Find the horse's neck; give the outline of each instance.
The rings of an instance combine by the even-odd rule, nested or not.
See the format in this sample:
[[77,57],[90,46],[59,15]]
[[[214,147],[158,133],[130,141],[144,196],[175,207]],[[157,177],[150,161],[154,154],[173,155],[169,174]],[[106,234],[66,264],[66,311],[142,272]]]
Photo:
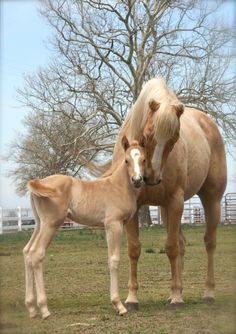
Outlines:
[[110,177],[110,181],[114,187],[118,187],[122,189],[123,189],[123,191],[132,195],[135,195],[135,190],[133,186],[130,181],[130,177],[128,173],[127,167],[124,161],[122,161],[112,173]]
[[122,191],[129,193],[135,194],[135,190],[130,181],[130,178],[128,172],[127,167],[124,161],[122,161],[112,170],[110,175],[106,177],[93,180],[77,180],[79,183],[80,191],[85,193],[88,199],[91,197],[91,202],[95,192],[96,192],[97,196],[98,199],[100,194],[102,198],[106,197],[106,194],[109,194],[109,197],[112,196],[113,189],[119,188],[119,190],[122,194]]
[[74,186],[72,190],[72,198],[70,206],[72,219],[76,220],[83,219],[89,219],[93,220],[100,219],[104,219],[104,212],[111,206],[116,205],[118,199],[124,199],[126,207],[131,203],[136,200],[137,196],[134,188],[131,184],[129,176],[125,162],[122,162],[118,167],[111,175],[107,177],[89,181],[87,180],[77,180],[74,182]]

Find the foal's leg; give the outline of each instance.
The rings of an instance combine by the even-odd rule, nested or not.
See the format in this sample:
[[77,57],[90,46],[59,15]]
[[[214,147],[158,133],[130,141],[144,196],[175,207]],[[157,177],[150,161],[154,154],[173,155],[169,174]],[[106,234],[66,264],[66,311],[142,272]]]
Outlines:
[[110,271],[110,295],[111,301],[114,306],[117,310],[120,316],[128,312],[123,305],[120,299],[119,292],[118,276],[119,274],[120,252],[120,248],[123,228],[123,222],[119,221],[106,221],[105,224],[107,240],[108,248],[108,263]]
[[28,259],[28,256],[30,248],[39,232],[39,223],[37,223],[34,230],[29,242],[27,244],[24,248],[23,251],[25,266],[25,304],[28,310],[30,318],[34,318],[37,314],[37,310],[36,305],[34,291],[34,278],[33,269]]
[[41,312],[43,320],[50,316],[50,312],[48,311],[47,300],[44,284],[42,266],[42,262],[45,255],[45,252],[57,230],[56,224],[52,225],[48,222],[41,225],[40,232],[39,232],[30,248],[28,256],[34,272],[35,281],[36,285],[37,300],[37,304]]
[[176,195],[171,198],[165,210],[167,231],[167,238],[165,247],[167,255],[170,261],[172,278],[171,289],[170,302],[172,305],[183,304],[182,293],[182,262],[181,257],[180,234],[180,223],[183,210],[183,205],[184,203],[181,194]]
[[203,297],[206,301],[211,302],[215,301],[214,292],[215,285],[214,272],[214,254],[216,246],[216,232],[218,223],[220,222],[221,208],[220,199],[214,199],[213,196],[206,197],[204,196],[200,196],[204,208],[206,223],[206,229],[204,239],[208,260],[207,270],[206,287],[205,292]]
[[138,285],[137,276],[137,265],[138,261],[141,251],[141,244],[139,240],[139,238],[138,213],[136,213],[134,217],[126,224],[128,247],[128,252],[130,260],[130,265],[129,280],[128,285],[129,291],[128,296],[125,302],[125,304],[129,310],[137,310],[139,307],[137,296]]

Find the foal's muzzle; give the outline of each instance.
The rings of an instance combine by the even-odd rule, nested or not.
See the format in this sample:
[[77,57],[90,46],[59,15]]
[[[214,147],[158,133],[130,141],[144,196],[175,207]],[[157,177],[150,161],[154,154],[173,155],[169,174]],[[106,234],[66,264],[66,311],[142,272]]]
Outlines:
[[132,182],[135,188],[137,188],[141,187],[141,186],[143,183],[143,177],[139,176],[141,177],[137,177],[133,176],[131,179]]

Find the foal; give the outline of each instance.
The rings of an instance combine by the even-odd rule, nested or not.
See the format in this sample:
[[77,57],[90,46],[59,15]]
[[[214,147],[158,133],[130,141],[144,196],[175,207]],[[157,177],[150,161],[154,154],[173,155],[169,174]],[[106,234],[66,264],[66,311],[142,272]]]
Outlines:
[[130,144],[125,135],[122,139],[122,146],[124,150],[124,159],[115,171],[106,178],[93,180],[82,180],[63,175],[54,175],[41,179],[33,180],[29,181],[28,186],[31,193],[31,202],[36,221],[36,227],[32,235],[30,240],[23,250],[25,265],[26,290],[25,303],[31,317],[35,317],[37,314],[34,292],[34,278],[36,283],[37,304],[44,320],[51,314],[48,310],[46,293],[45,292],[42,268],[42,263],[46,250],[59,227],[62,225],[67,217],[79,223],[91,226],[98,226],[105,225],[108,248],[108,263],[110,271],[110,292],[111,302],[121,316],[127,312],[120,299],[118,285],[118,273],[120,257],[120,246],[123,228],[123,224],[130,220],[136,211],[137,207],[136,200],[141,186],[143,182],[144,166],[145,162],[144,139],[140,140],[140,142],[134,141]]

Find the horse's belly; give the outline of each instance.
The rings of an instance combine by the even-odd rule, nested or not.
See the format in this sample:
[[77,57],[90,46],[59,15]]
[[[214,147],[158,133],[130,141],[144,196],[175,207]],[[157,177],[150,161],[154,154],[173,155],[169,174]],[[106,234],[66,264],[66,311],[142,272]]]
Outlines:
[[210,161],[210,152],[207,151],[209,150],[204,150],[197,152],[194,149],[188,159],[189,164],[188,166],[188,170],[186,183],[185,196],[185,200],[188,199],[197,193],[201,188],[208,174]]
[[89,212],[89,214],[84,214],[80,212],[78,213],[71,210],[69,211],[68,217],[74,221],[82,225],[94,227],[103,227],[104,225],[104,215],[102,214],[100,214]]

